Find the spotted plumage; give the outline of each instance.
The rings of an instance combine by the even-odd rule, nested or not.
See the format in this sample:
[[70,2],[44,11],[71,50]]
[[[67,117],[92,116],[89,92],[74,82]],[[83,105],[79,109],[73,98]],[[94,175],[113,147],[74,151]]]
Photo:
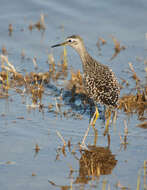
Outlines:
[[87,54],[85,59],[88,60],[83,64],[84,76],[84,83],[88,96],[96,102],[103,104],[110,107],[117,107],[117,103],[119,96],[119,94],[120,90],[119,85],[115,76],[111,69],[108,69],[110,68],[106,66],[101,64],[95,60],[90,57],[89,54]]
[[84,45],[84,43],[81,37],[76,35],[72,35],[74,36],[67,37],[65,42],[52,46],[53,47],[59,46],[62,45],[68,45],[74,48],[80,56],[82,62],[84,74],[84,85],[86,89],[88,97],[89,96],[96,103],[100,103],[105,105],[109,107],[117,107],[117,103],[119,98],[120,88],[119,89],[119,84],[114,74],[111,69],[107,66],[100,63],[92,58],[88,53]]

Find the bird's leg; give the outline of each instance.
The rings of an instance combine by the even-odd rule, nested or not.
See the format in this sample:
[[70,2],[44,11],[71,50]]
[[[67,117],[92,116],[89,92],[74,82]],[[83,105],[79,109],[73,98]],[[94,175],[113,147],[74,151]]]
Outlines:
[[92,119],[91,117],[90,125],[93,127],[94,131],[94,144],[96,147],[98,136],[98,132],[96,128],[95,129],[95,124],[99,116],[99,112],[97,106],[95,106],[95,114],[94,112]]
[[90,124],[89,124],[84,136],[81,144],[81,147],[86,147],[85,142],[86,138],[88,135],[88,133],[90,129]]
[[99,116],[99,114],[97,106],[95,106],[95,112],[92,118],[91,117],[90,125],[92,125],[94,127],[97,120]]
[[111,117],[111,110],[109,108],[106,112],[106,124],[105,126],[104,137],[107,133],[108,135],[110,121]]
[[96,120],[98,119],[99,115],[99,113],[97,107],[95,107],[95,113],[94,113],[92,118],[91,119],[87,129],[84,136],[82,141],[81,146],[85,146],[85,142],[86,138],[88,135],[89,129],[90,131],[90,126],[92,126],[94,130],[95,135],[94,140],[94,145],[96,145],[97,141],[98,133],[96,128],[95,127]]

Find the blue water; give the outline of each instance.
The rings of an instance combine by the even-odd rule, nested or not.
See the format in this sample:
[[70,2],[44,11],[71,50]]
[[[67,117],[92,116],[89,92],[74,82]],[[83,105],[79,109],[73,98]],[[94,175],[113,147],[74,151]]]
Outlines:
[[[91,1],[87,0],[75,1],[61,0],[27,0],[23,1],[15,0],[6,0],[1,2],[0,11],[0,21],[1,25],[0,34],[0,49],[4,45],[8,52],[9,61],[14,65],[19,72],[24,73],[24,68],[28,73],[34,70],[32,59],[35,55],[37,58],[38,72],[44,72],[48,70],[48,66],[46,62],[48,58],[48,53],[53,53],[55,58],[56,64],[60,59],[62,48],[51,50],[50,46],[63,41],[66,36],[74,34],[78,34],[83,37],[86,46],[90,54],[98,60],[111,67],[120,81],[121,77],[126,79],[133,86],[133,82],[130,76],[125,71],[129,69],[128,62],[132,63],[139,77],[144,81],[144,61],[146,57],[147,43],[145,36],[146,32],[147,4],[146,0],[121,1],[109,0],[110,1],[95,0]],[[60,160],[55,161],[57,148],[63,145],[56,133],[56,129],[62,134],[66,141],[70,140],[74,146],[81,141],[89,122],[89,116],[85,113],[82,120],[77,120],[72,117],[66,118],[47,111],[47,107],[42,114],[38,109],[28,111],[27,106],[30,102],[30,98],[26,98],[24,105],[23,98],[12,89],[8,99],[0,99],[0,163],[0,183],[1,189],[5,190],[10,189],[28,189],[32,190],[47,189],[59,189],[63,186],[70,185],[71,179],[68,177],[70,172],[70,166],[74,169],[73,176],[73,181],[78,177],[79,163],[68,151],[65,158],[61,153]],[[91,183],[95,185],[95,189],[101,188],[103,179],[107,180],[112,189],[117,189],[116,185],[119,181],[121,185],[136,190],[138,171],[143,168],[143,163],[147,156],[147,130],[135,127],[140,122],[135,114],[129,118],[123,113],[119,111],[116,125],[110,129],[111,141],[110,149],[118,161],[116,166],[110,175],[104,176],[100,176],[99,180],[90,181],[89,184],[84,185],[83,189],[89,189]],[[72,49],[67,47],[69,74],[71,66],[75,71],[82,68],[78,54]],[[37,22],[42,12],[45,16],[45,23],[46,29],[43,33],[37,30],[29,31],[28,27],[31,22]],[[114,35],[122,45],[126,46],[126,50],[120,52],[116,58],[111,61],[110,60],[114,52],[114,45],[111,36]],[[96,126],[99,131],[98,146],[107,146],[107,141],[103,134],[104,130],[102,121],[98,119]],[[127,120],[128,130],[128,144],[126,150],[120,148],[120,134],[123,138],[124,132],[124,120]],[[54,95],[47,95],[43,97],[43,102],[46,107],[51,103],[55,106],[55,102]],[[99,37],[103,37],[108,43],[101,47],[101,57],[99,54],[96,44]],[[91,129],[86,142],[92,144],[93,142],[93,131]],[[13,29],[12,36],[8,36],[8,26],[11,22]],[[37,155],[35,155],[35,144],[39,145],[41,149]],[[143,189],[143,170],[141,170],[141,189]],[[79,184],[73,184],[73,189],[78,189],[83,185]],[[25,53],[25,59],[21,60],[21,53],[23,49]],[[52,186],[47,180],[53,181],[58,186]],[[67,110],[71,107],[67,105],[63,109]],[[46,87],[46,91],[50,94],[51,90]],[[141,58],[141,61],[136,60],[137,57]],[[13,164],[6,164],[9,160]],[[62,30],[62,26],[64,26],[64,35]],[[128,91],[125,89],[122,94]],[[19,117],[24,117],[24,119],[19,119]],[[36,176],[32,176],[34,172]]]

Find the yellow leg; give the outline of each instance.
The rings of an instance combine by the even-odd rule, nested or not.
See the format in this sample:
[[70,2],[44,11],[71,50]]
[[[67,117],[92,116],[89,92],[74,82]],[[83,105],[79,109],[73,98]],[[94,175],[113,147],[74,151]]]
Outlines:
[[95,129],[95,126],[94,128],[97,118],[98,120],[99,114],[97,107],[95,107],[95,112],[92,118],[91,119],[90,124],[89,124],[85,134],[82,141],[81,145],[82,147],[86,147],[85,142],[86,138],[88,135],[89,129],[90,131],[90,126],[92,126],[94,130],[95,135],[94,142],[95,147],[96,145],[98,134],[97,129]]
[[[105,135],[108,133],[110,120],[111,120],[111,111],[109,110],[105,111],[107,112],[106,117],[106,122],[104,134]],[[108,119],[107,117],[108,115]]]
[[99,116],[99,113],[97,107],[95,107],[95,112],[91,120],[90,125],[95,126],[95,124]]
[[86,147],[85,142],[86,138],[88,135],[88,133],[90,129],[90,124],[89,124],[84,136],[81,144],[81,147]]

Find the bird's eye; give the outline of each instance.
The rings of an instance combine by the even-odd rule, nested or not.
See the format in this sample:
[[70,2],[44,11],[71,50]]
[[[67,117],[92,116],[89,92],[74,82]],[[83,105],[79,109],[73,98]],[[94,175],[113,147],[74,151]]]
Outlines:
[[68,42],[72,42],[71,38],[70,40],[69,38]]

